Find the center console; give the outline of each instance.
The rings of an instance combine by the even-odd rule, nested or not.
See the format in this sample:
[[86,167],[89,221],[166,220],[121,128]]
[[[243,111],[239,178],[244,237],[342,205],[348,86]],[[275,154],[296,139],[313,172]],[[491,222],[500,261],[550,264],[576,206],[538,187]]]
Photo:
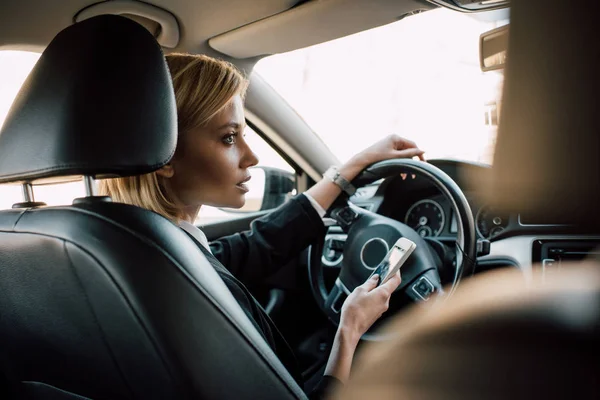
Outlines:
[[544,272],[556,269],[560,269],[563,264],[570,262],[575,262],[593,258],[600,259],[600,240],[596,239],[584,240],[567,240],[554,239],[550,240],[534,240],[532,248],[532,260],[534,264],[541,264]]

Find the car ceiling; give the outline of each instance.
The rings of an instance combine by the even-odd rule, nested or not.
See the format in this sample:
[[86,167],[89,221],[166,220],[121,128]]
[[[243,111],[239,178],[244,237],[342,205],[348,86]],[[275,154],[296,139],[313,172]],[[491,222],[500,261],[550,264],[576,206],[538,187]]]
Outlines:
[[[205,0],[156,0],[145,2],[157,6],[174,14],[179,21],[182,32],[187,44],[192,41],[198,43],[224,32],[286,10],[293,6],[296,1],[292,0],[257,0],[250,2],[243,0],[221,0],[217,1]],[[84,9],[99,2],[92,0],[63,0],[57,1],[35,0],[25,0],[21,1],[10,1],[1,5],[0,46],[7,46],[16,47],[31,46],[39,50],[44,47],[60,30],[73,23],[75,15]]]
[[[218,38],[213,46],[225,53],[226,57],[232,60],[245,58],[250,62],[253,57],[315,44],[391,22],[412,11],[433,8],[431,4],[421,0],[316,0],[312,1],[280,0],[155,0],[146,2],[172,13],[178,21],[180,36],[179,45],[173,50],[223,56],[208,45],[209,39],[228,33],[224,37]],[[75,17],[80,11],[97,3],[93,0],[62,0],[58,1],[38,0],[11,0],[0,3],[0,49],[16,49],[40,52],[58,32],[74,22]],[[251,51],[239,52],[247,46],[253,46]],[[236,29],[244,27],[237,35]]]

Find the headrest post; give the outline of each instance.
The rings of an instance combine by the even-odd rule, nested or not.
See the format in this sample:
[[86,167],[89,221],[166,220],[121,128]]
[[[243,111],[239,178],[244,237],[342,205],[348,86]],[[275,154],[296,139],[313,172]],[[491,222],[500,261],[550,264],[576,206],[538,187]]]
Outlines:
[[24,202],[28,203],[33,202],[34,202],[34,195],[32,185],[31,183],[24,183],[22,186],[22,190]]
[[84,182],[85,186],[86,196],[89,197],[95,196],[95,181],[93,177],[89,176],[84,176]]

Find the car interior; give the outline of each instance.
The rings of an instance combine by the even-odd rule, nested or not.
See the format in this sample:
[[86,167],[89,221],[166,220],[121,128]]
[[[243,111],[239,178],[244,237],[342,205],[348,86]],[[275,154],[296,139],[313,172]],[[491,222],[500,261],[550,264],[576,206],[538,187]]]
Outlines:
[[[339,398],[515,398],[579,396],[596,399],[600,394],[595,353],[600,346],[600,212],[600,133],[597,111],[599,45],[596,40],[594,1],[584,0],[575,5],[541,0],[256,0],[60,1],[23,0],[0,3],[0,76],[11,68],[22,70],[23,79],[0,80],[0,105],[7,103],[5,116],[0,106],[0,398],[53,399],[197,398],[302,399],[323,373],[345,298],[367,278],[399,236],[412,240],[418,246],[402,269],[402,282],[385,314],[362,339],[355,378]],[[444,129],[423,140],[432,146],[464,148],[464,152],[421,160],[392,159],[368,166],[353,182],[357,193],[340,197],[323,218],[328,232],[263,284],[249,288],[281,331],[298,358],[306,384],[302,389],[256,330],[196,244],[182,230],[155,212],[116,202],[96,192],[96,180],[154,172],[172,158],[177,144],[177,119],[174,93],[164,55],[173,52],[204,54],[231,62],[251,81],[245,100],[246,122],[268,162],[256,166],[257,194],[240,210],[214,209],[196,221],[210,241],[249,229],[252,222],[318,182],[329,166],[339,164],[357,143],[371,143],[360,114],[368,115],[374,128],[390,113],[368,91],[397,81],[413,98],[380,97],[397,108],[412,102],[423,111],[413,122]],[[347,85],[357,99],[334,92],[315,66],[340,57],[332,45],[371,31],[387,36],[396,25],[406,46],[423,47],[418,31],[459,43],[463,37],[458,26],[439,25],[446,16],[478,24],[471,47],[476,48],[475,85],[461,88],[462,74],[407,69],[383,60],[398,50],[393,39],[381,45],[381,59],[360,54],[357,46],[343,64],[327,71],[342,76],[355,64],[375,65],[379,72],[352,77]],[[486,130],[485,154],[470,158],[471,145],[438,116],[459,114],[473,102]],[[451,78],[456,102],[416,97],[421,87],[446,85],[439,76]],[[452,55],[440,45],[418,51],[429,65]],[[332,126],[359,126],[363,134],[347,137],[321,134]],[[494,104],[470,99],[484,87],[494,87]],[[326,98],[326,106],[291,90],[296,86]],[[25,54],[32,58],[29,66],[9,62]],[[410,116],[403,114],[396,126],[413,127]],[[341,114],[336,114],[336,97],[347,97]],[[398,132],[420,144],[419,133]],[[417,364],[397,362],[403,353]],[[367,38],[363,49],[380,45]],[[540,296],[525,295],[534,287]],[[285,71],[299,71],[296,79]]]

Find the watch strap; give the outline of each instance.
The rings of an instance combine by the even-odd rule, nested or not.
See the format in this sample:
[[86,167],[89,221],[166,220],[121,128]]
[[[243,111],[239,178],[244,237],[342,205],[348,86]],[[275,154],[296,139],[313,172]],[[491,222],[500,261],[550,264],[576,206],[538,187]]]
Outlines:
[[340,187],[348,196],[352,196],[356,192],[356,188],[340,173],[337,167],[332,166],[325,172],[324,176]]

